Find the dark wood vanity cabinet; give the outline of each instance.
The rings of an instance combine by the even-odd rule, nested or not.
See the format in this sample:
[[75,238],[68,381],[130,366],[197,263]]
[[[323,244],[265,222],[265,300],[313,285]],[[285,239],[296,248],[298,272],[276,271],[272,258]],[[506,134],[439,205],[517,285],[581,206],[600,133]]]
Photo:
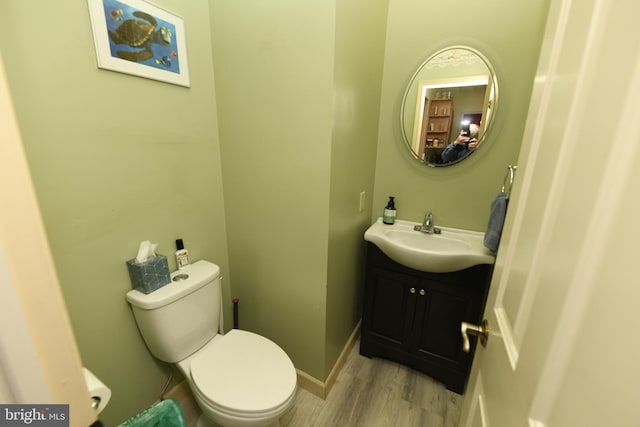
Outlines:
[[471,353],[463,353],[460,326],[462,321],[480,325],[485,303],[493,265],[480,265],[452,273],[426,273],[405,267],[393,261],[372,243],[367,244],[367,260],[360,353],[368,357],[382,357],[414,368],[445,384],[448,389],[460,394],[464,391],[469,374],[477,339],[471,336]]

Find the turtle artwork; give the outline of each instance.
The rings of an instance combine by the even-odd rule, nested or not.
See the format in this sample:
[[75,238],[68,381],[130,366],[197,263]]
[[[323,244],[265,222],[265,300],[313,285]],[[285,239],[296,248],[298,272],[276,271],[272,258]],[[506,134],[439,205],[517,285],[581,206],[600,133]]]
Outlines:
[[158,28],[157,22],[155,18],[149,14],[141,11],[137,11],[132,14],[138,19],[129,19],[125,20],[113,31],[109,30],[108,33],[111,40],[116,44],[123,44],[140,50],[128,51],[130,50],[119,50],[114,53],[118,56],[123,59],[135,62],[141,62],[153,58],[152,44],[158,44],[168,46],[171,44],[172,33],[169,29],[162,27]]

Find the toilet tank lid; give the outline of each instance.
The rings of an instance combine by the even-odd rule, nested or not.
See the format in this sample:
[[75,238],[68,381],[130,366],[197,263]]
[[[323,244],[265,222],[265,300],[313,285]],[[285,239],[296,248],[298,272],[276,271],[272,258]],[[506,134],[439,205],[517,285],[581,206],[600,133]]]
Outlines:
[[[201,260],[175,272],[171,273],[172,282],[148,294],[145,294],[135,289],[130,291],[126,295],[127,301],[132,305],[139,308],[149,310],[161,307],[173,302],[193,292],[214,280],[220,275],[220,269],[217,265],[207,261]],[[188,275],[187,279],[174,281],[174,278],[180,275]]]

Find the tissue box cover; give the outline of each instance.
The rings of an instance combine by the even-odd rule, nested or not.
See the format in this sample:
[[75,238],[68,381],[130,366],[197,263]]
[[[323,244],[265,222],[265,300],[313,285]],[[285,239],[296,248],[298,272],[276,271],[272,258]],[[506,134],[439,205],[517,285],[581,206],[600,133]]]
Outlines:
[[135,289],[146,294],[150,293],[171,282],[167,259],[165,255],[157,255],[155,258],[138,264],[135,258],[126,262],[133,289]]

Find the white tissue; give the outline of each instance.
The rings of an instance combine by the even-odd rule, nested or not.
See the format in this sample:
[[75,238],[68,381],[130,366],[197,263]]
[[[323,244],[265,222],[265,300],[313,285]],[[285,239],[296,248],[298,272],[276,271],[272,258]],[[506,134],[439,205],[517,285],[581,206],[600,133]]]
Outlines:
[[156,249],[158,245],[149,241],[144,241],[140,243],[140,244],[136,258],[136,262],[141,263],[147,261],[156,257],[155,249]]

